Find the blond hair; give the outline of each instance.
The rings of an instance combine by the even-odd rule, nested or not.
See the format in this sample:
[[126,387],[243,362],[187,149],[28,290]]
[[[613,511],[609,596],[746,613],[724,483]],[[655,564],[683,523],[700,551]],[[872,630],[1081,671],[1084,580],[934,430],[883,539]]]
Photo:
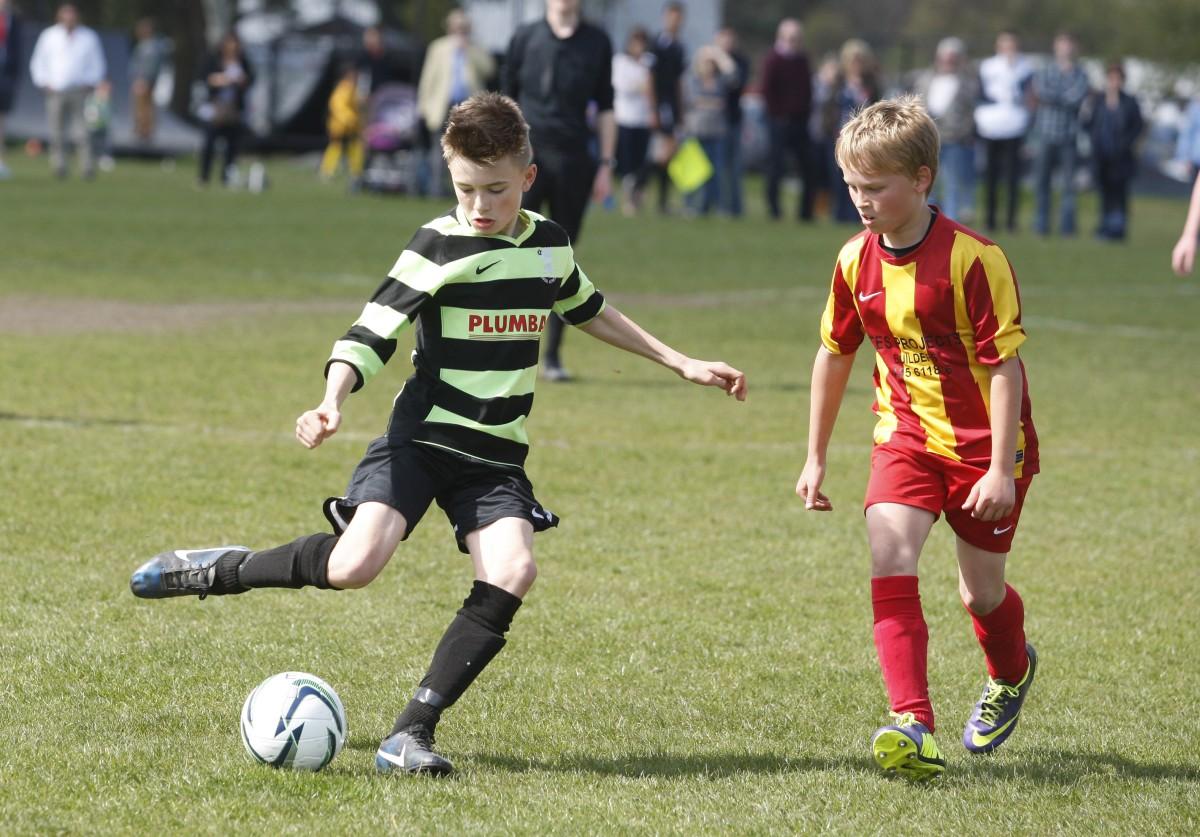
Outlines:
[[838,164],[843,170],[850,169],[863,174],[900,174],[916,179],[922,165],[930,170],[930,190],[937,175],[940,142],[937,128],[918,96],[906,95],[898,98],[880,101],[859,111],[842,128],[836,142],[835,153]]
[[485,92],[473,96],[451,110],[441,142],[444,159],[448,162],[459,156],[477,163],[492,164],[509,157],[514,158],[519,165],[526,166],[531,162],[533,153],[530,142],[529,128],[517,103],[512,99],[499,93]]

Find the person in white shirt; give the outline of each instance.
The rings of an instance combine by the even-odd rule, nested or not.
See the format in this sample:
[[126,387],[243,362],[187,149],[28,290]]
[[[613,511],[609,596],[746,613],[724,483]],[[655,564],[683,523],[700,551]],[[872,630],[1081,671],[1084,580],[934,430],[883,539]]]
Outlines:
[[913,89],[923,100],[939,131],[940,143],[938,175],[930,196],[946,216],[965,224],[973,221],[975,201],[975,146],[976,142],[975,109],[979,96],[978,75],[969,69],[965,43],[959,37],[946,37],[937,46],[934,65],[916,76]]
[[1008,187],[1007,229],[1015,232],[1019,198],[1020,152],[1030,121],[1030,86],[1034,67],[1020,52],[1017,36],[1010,32],[1001,32],[996,40],[996,54],[982,61],[980,67],[980,103],[975,112],[976,127],[984,145],[986,160],[986,226],[989,232],[995,230],[999,179],[1004,168]]
[[634,216],[640,208],[642,193],[648,175],[647,154],[651,137],[652,112],[654,103],[650,57],[648,53],[649,36],[645,29],[636,26],[629,34],[624,52],[613,55],[612,80],[614,92],[614,111],[617,127],[617,144],[615,173],[621,184],[623,213]]
[[57,177],[64,178],[67,173],[64,151],[64,137],[68,131],[77,151],[83,176],[90,180],[94,175],[94,164],[83,113],[85,101],[93,89],[106,76],[106,62],[99,38],[93,30],[80,24],[78,10],[72,3],[65,3],[58,8],[55,25],[49,27],[40,34],[31,57],[30,72],[33,82],[45,94],[50,142],[50,164]]

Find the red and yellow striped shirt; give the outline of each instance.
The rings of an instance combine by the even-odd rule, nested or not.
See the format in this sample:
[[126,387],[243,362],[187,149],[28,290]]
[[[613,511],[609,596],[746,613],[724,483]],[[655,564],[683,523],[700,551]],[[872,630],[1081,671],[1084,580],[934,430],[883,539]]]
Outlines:
[[[853,354],[866,336],[876,349],[876,443],[927,451],[985,469],[991,460],[990,377],[988,369],[1016,356],[1026,336],[1021,324],[1020,296],[1010,263],[997,245],[938,213],[922,243],[914,251],[894,257],[882,247],[879,235],[862,232],[846,243],[839,254],[821,327],[822,344],[833,354]],[[1037,443],[1024,368],[1022,363],[1023,392],[1014,476],[1030,476],[1038,471]]]

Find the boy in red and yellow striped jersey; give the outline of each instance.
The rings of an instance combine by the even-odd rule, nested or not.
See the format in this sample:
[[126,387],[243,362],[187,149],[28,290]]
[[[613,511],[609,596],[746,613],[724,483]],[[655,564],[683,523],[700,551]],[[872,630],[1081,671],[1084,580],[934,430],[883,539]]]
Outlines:
[[927,630],[918,593],[917,562],[932,525],[943,512],[957,537],[959,591],[985,655],[989,677],[982,696],[964,730],[963,743],[971,753],[991,752],[1011,735],[1036,668],[1036,652],[1025,640],[1022,598],[1005,581],[1005,564],[1030,480],[1038,469],[1037,442],[1019,347],[1025,341],[1017,286],[1010,264],[998,246],[948,218],[926,202],[938,168],[938,130],[917,99],[909,97],[868,106],[841,130],[836,149],[838,162],[866,230],[848,241],[839,254],[821,327],[822,344],[813,368],[808,457],[796,489],[810,511],[830,511],[830,500],[819,490],[826,472],[826,450],[857,350],[865,337],[875,348],[876,425],[865,509],[872,564],[871,588],[875,641],[894,722],[875,732],[871,750],[879,766],[918,780],[939,775],[946,764],[933,738],[935,722],[927,685]]

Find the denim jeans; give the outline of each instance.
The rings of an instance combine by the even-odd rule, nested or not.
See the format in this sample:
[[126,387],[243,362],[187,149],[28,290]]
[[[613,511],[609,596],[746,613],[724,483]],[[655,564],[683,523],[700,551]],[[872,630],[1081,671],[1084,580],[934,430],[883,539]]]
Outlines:
[[726,141],[724,137],[696,137],[713,167],[713,173],[706,182],[694,191],[687,195],[687,204],[692,211],[702,215],[718,208],[721,202],[721,196],[722,178],[720,168],[725,151]]
[[1096,180],[1100,198],[1100,223],[1096,233],[1099,237],[1114,240],[1121,240],[1126,237],[1130,186],[1129,168],[1120,161],[1111,161],[1100,157],[1096,162]]
[[1074,178],[1076,166],[1076,144],[1073,135],[1070,139],[1058,142],[1041,141],[1036,146],[1034,164],[1036,196],[1035,233],[1049,234],[1053,183],[1057,171],[1061,180],[1059,232],[1064,235],[1075,234],[1075,191]]
[[740,125],[730,125],[728,134],[723,144],[723,154],[717,166],[720,178],[720,186],[721,208],[731,217],[740,217],[743,213],[743,156],[741,142]]
[[947,143],[942,144],[937,177],[934,190],[935,202],[947,217],[962,222],[973,212],[975,204],[975,151],[973,143]]

